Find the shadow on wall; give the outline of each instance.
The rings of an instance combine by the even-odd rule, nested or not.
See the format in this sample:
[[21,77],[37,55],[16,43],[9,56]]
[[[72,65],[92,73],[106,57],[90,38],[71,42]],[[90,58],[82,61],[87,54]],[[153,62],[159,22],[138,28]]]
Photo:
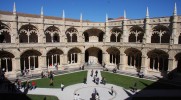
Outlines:
[[129,92],[131,91],[124,90],[129,96],[129,97],[125,99],[128,100],[141,100],[139,99],[144,100],[181,100],[181,76],[179,76],[176,69],[172,71],[167,74],[166,74],[164,78],[158,78],[158,80],[152,84],[150,85],[149,85],[145,83],[140,81],[142,84],[146,86],[147,87],[137,92],[133,91]]

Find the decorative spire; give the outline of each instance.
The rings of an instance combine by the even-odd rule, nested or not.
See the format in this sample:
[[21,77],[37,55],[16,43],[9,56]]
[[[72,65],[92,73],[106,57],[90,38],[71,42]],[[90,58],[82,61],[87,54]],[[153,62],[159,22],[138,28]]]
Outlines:
[[177,10],[176,1],[175,3],[173,15],[176,16],[177,14]]
[[124,10],[124,19],[126,19],[126,10]]
[[13,12],[14,16],[16,13],[16,5],[14,1]]
[[146,18],[149,18],[149,10],[147,6],[146,14]]
[[43,5],[41,8],[41,17],[43,17]]
[[65,13],[63,9],[63,12],[62,17],[64,21],[65,19]]
[[82,17],[82,12],[80,15],[80,21],[81,23],[83,18]]
[[108,14],[106,12],[106,22],[108,22]]

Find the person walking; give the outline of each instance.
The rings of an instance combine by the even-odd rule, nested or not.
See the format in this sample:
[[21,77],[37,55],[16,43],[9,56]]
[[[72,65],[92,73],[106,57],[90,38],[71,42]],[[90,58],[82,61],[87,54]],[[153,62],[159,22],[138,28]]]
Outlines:
[[98,71],[96,69],[95,73],[97,78]]
[[50,71],[50,86],[53,86],[53,73],[54,72]]
[[112,96],[114,92],[113,87],[112,85],[111,90],[111,94]]
[[89,76],[93,77],[93,68],[91,71],[91,75]]
[[61,83],[61,87],[60,85],[62,92],[64,89],[64,85],[65,84]]

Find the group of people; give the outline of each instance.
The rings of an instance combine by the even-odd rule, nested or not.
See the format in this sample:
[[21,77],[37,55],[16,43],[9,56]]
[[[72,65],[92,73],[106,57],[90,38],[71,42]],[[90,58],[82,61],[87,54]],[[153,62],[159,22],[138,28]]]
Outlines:
[[30,70],[28,69],[23,69],[25,70],[21,70],[22,77],[23,76],[30,75]]
[[99,80],[100,80],[98,76],[96,75],[98,75],[98,71],[96,69],[94,77],[93,75],[94,71],[92,69],[91,72],[91,77],[93,77],[93,82],[97,84],[98,85],[99,84]]
[[22,86],[24,89],[25,90],[31,90],[36,88],[37,86],[35,81],[30,81],[32,82],[29,81],[25,81],[27,82],[24,82]]
[[72,100],[81,100],[81,99],[80,95],[75,93],[74,95],[74,99]]

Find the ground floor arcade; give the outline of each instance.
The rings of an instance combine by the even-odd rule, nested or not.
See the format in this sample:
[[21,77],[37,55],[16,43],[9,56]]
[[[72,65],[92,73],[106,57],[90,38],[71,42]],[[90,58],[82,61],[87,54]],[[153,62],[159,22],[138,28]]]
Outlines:
[[[119,49],[115,47],[108,47],[107,49],[103,49],[98,47],[88,47],[83,50],[79,48],[75,47],[70,49],[67,52],[63,49],[58,48],[54,48],[41,52],[40,51],[35,49],[26,50],[20,54],[19,58],[14,54],[8,51],[2,50],[4,51],[0,51],[0,68],[4,70],[8,76],[16,76],[16,73],[25,70],[29,69],[28,70],[33,72],[36,73],[40,72],[45,69],[48,70],[56,69],[57,70],[62,70],[72,68],[78,68],[84,64],[93,65],[97,64],[100,65],[105,65],[106,68],[111,69],[116,68],[123,71],[128,71],[133,72],[142,71],[146,74],[161,75],[166,72],[166,73],[175,69],[177,70],[175,71],[181,73],[181,53],[179,52],[174,55],[170,55],[170,54],[162,50],[156,49],[152,50],[148,50],[147,52],[140,50],[136,48]],[[172,58],[170,57],[173,56]]]

